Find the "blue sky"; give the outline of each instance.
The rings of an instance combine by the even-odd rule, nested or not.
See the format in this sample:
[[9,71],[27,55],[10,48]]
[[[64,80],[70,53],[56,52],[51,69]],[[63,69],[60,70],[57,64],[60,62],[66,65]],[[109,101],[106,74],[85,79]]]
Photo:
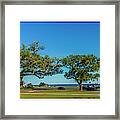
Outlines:
[[[71,54],[93,54],[97,56],[98,57],[100,57],[100,23],[99,21],[89,22],[22,22],[21,20],[20,25],[20,41],[21,45],[23,43],[26,45],[28,45],[34,41],[38,41],[42,44],[41,45],[45,46],[45,50],[41,51],[40,50],[41,55],[46,55],[46,54],[52,57],[64,57]],[[34,84],[39,84],[40,82],[53,83],[75,83],[75,81],[71,79],[72,80],[68,80],[62,75],[57,75],[50,77],[46,77],[42,80],[40,80],[37,78],[32,76],[31,78],[30,76],[24,77],[24,81],[27,83],[31,82]]]

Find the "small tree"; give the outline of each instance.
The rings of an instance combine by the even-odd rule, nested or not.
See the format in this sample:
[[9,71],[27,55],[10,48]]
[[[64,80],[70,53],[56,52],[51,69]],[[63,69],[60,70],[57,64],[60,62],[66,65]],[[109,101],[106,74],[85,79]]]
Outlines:
[[99,71],[100,63],[100,59],[93,55],[72,55],[68,56],[62,59],[63,66],[67,67],[68,68],[68,72],[65,72],[64,76],[68,79],[75,79],[76,83],[77,82],[79,86],[79,90],[83,91],[81,90],[83,90],[82,86],[82,82],[88,80],[95,78],[96,80],[99,76]]

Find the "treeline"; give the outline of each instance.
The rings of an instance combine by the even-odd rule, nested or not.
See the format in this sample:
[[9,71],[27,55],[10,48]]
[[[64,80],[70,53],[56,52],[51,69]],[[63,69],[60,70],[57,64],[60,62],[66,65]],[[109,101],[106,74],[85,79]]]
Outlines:
[[[39,79],[43,79],[46,76],[52,76],[58,74],[64,74],[64,78],[65,77],[68,79],[73,79],[79,84],[81,92],[82,90],[82,82],[86,80],[94,80],[99,78],[100,76],[100,70],[99,72],[100,66],[100,59],[98,58],[94,55],[93,54],[89,55],[70,55],[63,58],[53,58],[47,55],[43,56],[41,56],[40,52],[45,49],[44,46],[40,45],[40,43],[38,42],[33,42],[33,43],[27,46],[26,47],[23,43],[21,46],[20,51],[20,81],[23,81],[23,77],[29,75],[33,75],[39,78]],[[67,71],[64,70],[67,68]]]

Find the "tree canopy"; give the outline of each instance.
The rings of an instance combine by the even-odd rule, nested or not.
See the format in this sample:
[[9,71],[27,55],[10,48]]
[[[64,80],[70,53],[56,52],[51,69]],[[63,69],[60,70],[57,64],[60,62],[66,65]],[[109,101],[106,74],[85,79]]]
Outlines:
[[68,72],[65,72],[64,76],[68,79],[75,79],[78,84],[79,84],[80,88],[81,91],[82,89],[82,82],[86,80],[95,79],[99,78],[99,73],[100,63],[100,59],[93,55],[70,55],[62,59],[63,66],[67,67],[68,68]]
[[33,75],[39,78],[40,79],[44,78],[44,76],[46,76],[51,75],[51,76],[55,74],[59,74],[62,73],[62,69],[60,69],[60,63],[59,65],[57,61],[56,63],[56,58],[52,58],[47,55],[43,56],[40,55],[40,53],[37,53],[41,50],[44,50],[44,47],[39,44],[39,42],[34,42],[28,46],[25,46],[23,43],[20,49],[20,78],[22,82],[23,77],[29,75]]

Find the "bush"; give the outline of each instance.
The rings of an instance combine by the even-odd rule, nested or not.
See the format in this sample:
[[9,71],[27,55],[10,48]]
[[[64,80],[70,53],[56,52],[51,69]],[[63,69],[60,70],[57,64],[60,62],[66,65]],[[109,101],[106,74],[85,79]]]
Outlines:
[[93,86],[88,86],[90,85],[86,86],[83,86],[83,89],[89,91],[96,91],[97,89],[97,87]]
[[63,87],[58,87],[58,90],[65,90],[65,88]]
[[49,85],[43,82],[42,81],[39,85],[39,87],[47,85],[47,86]]
[[33,88],[33,87],[32,83],[30,83],[25,86],[28,88]]

